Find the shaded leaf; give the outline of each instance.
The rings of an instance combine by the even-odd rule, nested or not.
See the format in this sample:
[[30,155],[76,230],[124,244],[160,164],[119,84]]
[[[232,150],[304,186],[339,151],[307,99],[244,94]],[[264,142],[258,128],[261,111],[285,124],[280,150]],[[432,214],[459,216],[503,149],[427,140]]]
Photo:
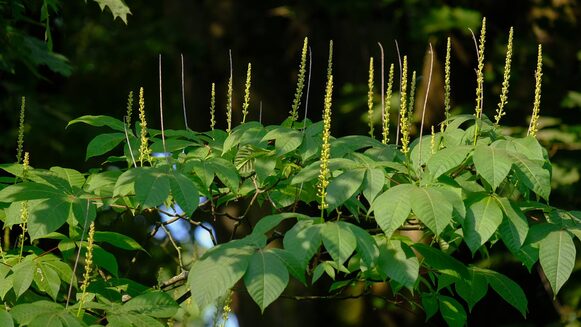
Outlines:
[[503,217],[502,212],[494,198],[490,196],[486,196],[476,202],[471,204],[467,211],[467,214],[462,226],[464,233],[464,239],[473,254],[495,233],[502,221]]
[[92,157],[98,156],[106,153],[118,146],[121,142],[125,140],[125,133],[110,133],[108,134],[101,134],[92,139],[87,146],[86,159],[87,160]]
[[376,198],[371,207],[371,208],[375,213],[375,220],[388,238],[402,225],[409,216],[411,209],[411,198],[410,194],[415,188],[409,184],[401,184],[390,188]]
[[465,325],[467,319],[467,315],[462,305],[457,301],[453,298],[446,296],[440,295],[438,298],[439,302],[439,306],[442,316],[446,322],[450,327],[461,327]]
[[326,201],[329,206],[328,210],[333,210],[341,205],[355,194],[362,185],[365,174],[365,170],[361,169],[352,169],[354,170],[349,170],[334,178],[330,182],[327,188],[327,192]]
[[427,187],[418,187],[411,191],[411,206],[413,211],[420,221],[422,221],[437,237],[450,222],[452,218],[453,206],[444,195],[435,188]]
[[575,265],[576,253],[576,249],[570,233],[564,230],[551,231],[540,243],[539,254],[540,263],[553,291],[555,297],[563,285],[569,278]]
[[355,236],[349,226],[349,223],[341,222],[326,222],[321,229],[321,235],[323,243],[325,247],[333,259],[335,261],[339,264],[343,264],[351,255],[354,251],[357,244]]
[[280,296],[288,284],[289,278],[287,269],[279,257],[268,250],[259,250],[254,253],[250,259],[247,270],[243,278],[249,293],[255,302],[260,308],[263,313],[265,308]]
[[527,307],[527,299],[523,291],[518,284],[517,284],[509,278],[504,275],[494,271],[480,268],[474,268],[480,274],[485,276],[490,286],[506,301],[514,307],[519,310],[523,317],[526,317]]
[[512,165],[512,161],[506,152],[502,149],[493,147],[483,144],[479,144],[476,148],[473,155],[473,159],[475,167],[478,173],[492,188],[493,191],[502,183],[510,171]]

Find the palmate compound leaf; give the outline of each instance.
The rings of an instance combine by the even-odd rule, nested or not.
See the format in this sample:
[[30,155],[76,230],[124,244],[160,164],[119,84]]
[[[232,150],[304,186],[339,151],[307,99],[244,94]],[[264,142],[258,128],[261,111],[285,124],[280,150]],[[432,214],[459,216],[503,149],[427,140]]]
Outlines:
[[490,196],[483,196],[482,198],[471,204],[468,208],[466,217],[462,225],[464,233],[464,239],[473,254],[495,233],[501,223],[503,218],[503,214],[494,197]]
[[276,254],[272,253],[272,249],[263,250],[259,249],[252,256],[249,261],[247,270],[243,278],[248,291],[263,313],[267,306],[277,299],[287,286],[289,279],[289,274],[285,265]]
[[477,172],[492,188],[494,190],[502,183],[510,171],[512,166],[512,162],[506,151],[500,148],[493,147],[483,144],[479,144],[474,151],[473,158],[474,164]]
[[437,188],[429,187],[416,187],[411,193],[411,206],[413,211],[419,220],[421,221],[437,236],[447,227],[452,219],[453,207],[451,203]]
[[[188,283],[194,300],[200,309],[201,309],[214,302],[218,297],[222,296],[240,280],[246,271],[251,257],[257,249],[257,245],[244,239],[229,242],[215,247],[208,251],[198,260],[193,263],[188,276]],[[265,243],[265,239],[263,235],[263,243]]]
[[321,229],[321,235],[323,244],[335,262],[341,265],[349,258],[356,248],[357,244],[356,238],[348,223],[344,222],[326,222]]
[[484,276],[493,290],[497,293],[507,302],[517,309],[525,318],[526,316],[528,301],[525,294],[519,285],[504,275],[500,273],[491,270],[473,267],[476,273]]
[[371,208],[375,213],[375,220],[388,238],[392,235],[394,231],[402,225],[409,216],[411,209],[411,198],[410,194],[415,188],[410,184],[401,184],[390,188],[376,198],[371,207]]
[[539,256],[541,266],[550,284],[555,297],[563,285],[569,278],[575,265],[576,253],[576,249],[571,234],[565,230],[551,231],[540,243]]

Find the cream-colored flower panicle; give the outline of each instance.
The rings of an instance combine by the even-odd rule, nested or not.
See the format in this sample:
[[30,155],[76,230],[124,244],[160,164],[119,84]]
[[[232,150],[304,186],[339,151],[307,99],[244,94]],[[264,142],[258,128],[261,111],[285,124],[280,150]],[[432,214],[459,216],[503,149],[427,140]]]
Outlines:
[[383,115],[382,130],[382,143],[386,145],[389,141],[389,127],[390,117],[391,101],[393,89],[394,73],[394,66],[393,62],[390,66],[388,78],[387,88],[384,107],[385,107],[385,111]]
[[541,95],[542,73],[542,45],[539,44],[538,47],[537,66],[535,74],[535,92],[534,99],[533,110],[529,127],[528,135],[535,137],[538,131],[538,123],[540,115],[539,116],[540,108]]
[[248,111],[250,99],[251,78],[251,63],[248,63],[247,74],[246,78],[245,89],[244,102],[242,108],[242,112],[243,116],[242,123],[246,123],[246,118],[248,114]]
[[22,159],[23,148],[24,140],[24,123],[26,102],[26,98],[23,96],[21,99],[21,104],[19,122],[18,136],[17,145],[17,163],[20,163]]
[[211,92],[210,111],[210,125],[212,131],[213,129],[214,131],[216,122],[215,111],[215,83],[212,83],[211,86]]
[[402,152],[406,155],[409,151],[410,134],[409,127],[409,122],[407,100],[407,56],[403,56],[402,75],[401,85],[400,104],[400,126],[401,136]]
[[297,85],[296,90],[291,109],[289,118],[295,123],[298,119],[298,110],[300,106],[304,87],[305,83],[306,69],[306,64],[308,45],[308,39],[309,38],[305,37],[301,54],[299,69],[297,80]]
[[450,106],[451,88],[451,81],[450,83],[451,75],[451,40],[449,36],[447,39],[445,66],[444,92],[444,101],[445,117],[445,121],[442,125],[442,129],[445,129],[445,125],[447,124],[450,117],[450,112],[451,104]]
[[368,107],[368,118],[369,134],[371,138],[374,138],[374,133],[373,118],[374,114],[373,105],[374,90],[373,92],[374,84],[374,69],[373,64],[374,60],[373,57],[370,57],[369,64],[368,90],[368,99],[367,103]]
[[324,209],[328,207],[326,200],[326,196],[327,194],[326,189],[329,184],[329,179],[330,175],[329,166],[330,155],[331,119],[332,94],[333,88],[332,63],[332,48],[333,44],[331,40],[330,45],[326,88],[324,101],[323,120],[322,146],[320,160],[320,170],[318,188],[318,194],[321,202],[320,206],[321,212],[321,218],[323,215]]
[[504,73],[503,78],[502,88],[500,96],[500,101],[497,108],[495,118],[495,124],[499,125],[500,120],[506,113],[504,110],[505,105],[507,104],[509,83],[511,66],[511,62],[513,50],[513,28],[511,27],[509,32],[509,36],[505,61]]
[[151,162],[151,150],[148,144],[148,138],[147,123],[145,115],[145,111],[144,90],[141,86],[139,97],[139,114],[141,131],[140,136],[140,144],[139,153],[140,155],[139,160],[142,167],[144,162]]

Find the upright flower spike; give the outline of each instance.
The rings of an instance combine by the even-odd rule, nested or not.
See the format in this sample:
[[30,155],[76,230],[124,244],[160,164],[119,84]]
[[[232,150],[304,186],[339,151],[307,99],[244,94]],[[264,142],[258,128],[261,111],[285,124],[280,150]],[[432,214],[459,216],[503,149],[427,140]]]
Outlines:
[[542,75],[542,45],[539,43],[538,47],[537,66],[535,74],[535,92],[534,99],[533,110],[528,132],[528,135],[535,137],[538,131],[538,124],[540,108],[541,93]]
[[484,78],[483,74],[484,62],[485,37],[486,29],[486,18],[484,17],[482,21],[482,25],[480,35],[478,50],[478,64],[476,73],[477,77],[476,100],[476,104],[475,113],[476,119],[481,118],[482,113],[483,91],[483,86]]
[[411,127],[411,118],[413,115],[414,108],[415,104],[415,100],[416,82],[416,72],[415,69],[412,73],[412,75],[410,87],[410,92],[408,109],[408,113],[409,123]]
[[390,66],[386,93],[384,106],[385,108],[385,112],[383,116],[382,127],[382,143],[386,145],[389,141],[389,121],[390,117],[391,101],[393,89],[394,73],[394,65],[393,62]]
[[79,302],[79,307],[77,313],[77,317],[79,317],[82,310],[82,307],[85,300],[86,294],[87,289],[90,283],[90,279],[93,267],[93,252],[94,244],[95,226],[94,222],[92,222],[89,229],[85,259],[85,263],[84,268],[83,281],[81,285],[81,289],[82,293],[81,298]]
[[308,39],[309,38],[305,37],[301,54],[301,58],[297,80],[297,85],[291,109],[289,118],[295,123],[298,119],[298,110],[300,106],[304,87],[305,83],[306,67],[306,62],[308,46]]
[[17,163],[20,163],[22,160],[23,147],[24,139],[24,124],[25,114],[26,100],[24,96],[21,99],[21,104],[19,122],[18,136],[17,145]]
[[128,128],[131,128],[131,121],[133,105],[133,91],[130,91],[128,95],[127,104],[126,123]]
[[495,124],[498,125],[501,118],[506,114],[504,111],[504,106],[506,105],[508,97],[508,92],[510,75],[511,65],[511,61],[513,50],[513,27],[511,27],[509,32],[509,36],[505,61],[504,73],[501,93],[500,96],[500,101],[497,108],[495,118]]
[[446,53],[445,64],[445,69],[444,92],[444,98],[445,120],[443,127],[447,124],[450,117],[450,99],[451,87],[450,83],[451,71],[451,39],[449,36],[447,39]]
[[330,45],[326,89],[324,101],[323,120],[323,125],[322,142],[320,164],[320,170],[318,188],[318,195],[320,199],[321,218],[323,218],[324,209],[328,207],[326,200],[326,196],[327,194],[326,189],[329,184],[329,178],[330,174],[329,167],[330,154],[331,120],[332,92],[333,88],[332,63],[332,42],[331,40]]
[[[28,208],[28,201],[23,201],[21,205],[20,215],[21,221],[20,226],[22,230],[22,234],[20,236],[20,242],[19,246],[20,250],[19,255],[19,263],[23,255],[24,242],[26,237],[27,229],[27,224],[29,215]],[[27,177],[29,168],[29,152],[25,152],[23,162],[22,179],[26,181]]]
[[232,112],[233,106],[232,108],[233,94],[233,73],[232,60],[231,51],[229,52],[230,56],[230,75],[228,83],[227,92],[227,101],[226,105],[227,105],[226,109],[227,117],[227,127],[226,132],[230,135],[232,127]]
[[210,111],[210,125],[212,131],[213,129],[214,131],[216,122],[215,111],[215,83],[212,83],[211,86],[211,92]]
[[148,145],[147,128],[147,124],[145,115],[145,111],[144,90],[141,86],[139,97],[139,114],[141,131],[140,136],[140,141],[141,139],[139,151],[140,156],[139,160],[142,167],[145,160],[147,162],[151,161],[150,154],[151,156],[151,150]]
[[431,153],[434,154],[435,154],[437,149],[436,145],[435,130],[433,124],[431,127]]
[[242,123],[245,123],[247,114],[248,114],[248,110],[250,98],[251,77],[251,63],[248,63],[247,73],[245,87],[244,104],[243,102],[242,110],[243,116]]
[[373,117],[374,113],[373,106],[373,98],[374,94],[373,90],[374,84],[374,76],[373,57],[370,57],[369,64],[368,90],[368,99],[367,103],[368,107],[368,118],[369,134],[371,138],[374,138],[374,134]]
[[409,151],[409,145],[410,139],[409,122],[407,102],[407,56],[403,56],[402,75],[401,87],[400,100],[400,123],[399,121],[401,134],[402,152],[406,155]]

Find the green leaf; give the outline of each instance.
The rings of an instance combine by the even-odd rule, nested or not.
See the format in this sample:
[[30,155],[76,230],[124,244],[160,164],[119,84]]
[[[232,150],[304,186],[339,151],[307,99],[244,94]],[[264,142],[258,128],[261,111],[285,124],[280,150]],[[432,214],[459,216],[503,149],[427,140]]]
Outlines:
[[137,326],[160,327],[165,327],[165,325],[153,318],[145,315],[132,313],[128,313],[116,314],[111,313],[106,316],[108,322],[107,327],[130,327]]
[[421,296],[422,305],[425,312],[426,318],[425,320],[426,322],[437,313],[438,309],[438,299],[435,293],[422,293]]
[[532,160],[544,160],[543,151],[542,147],[538,141],[535,136],[528,136],[521,138],[514,138],[510,139],[510,143],[514,148],[516,152],[522,154],[528,158]]
[[125,134],[121,133],[111,133],[107,134],[101,134],[92,139],[88,145],[86,155],[86,160],[92,157],[98,156],[106,153],[110,151],[119,145],[125,138]]
[[[298,184],[308,182],[315,179],[319,176],[320,172],[320,161],[316,161],[303,168],[297,175],[295,175],[290,184]],[[343,158],[331,158],[329,161],[329,171],[343,170],[347,170],[364,167],[362,165],[352,160]]]
[[85,183],[85,177],[79,172],[73,169],[68,168],[64,168],[56,166],[50,168],[50,172],[54,173],[58,177],[66,181],[68,185],[70,190],[72,191],[76,188],[82,188]]
[[268,232],[280,224],[284,220],[292,218],[303,219],[308,219],[309,217],[305,215],[297,213],[291,212],[284,212],[279,214],[269,215],[264,217],[259,220],[254,227],[252,233],[255,234],[264,234]]
[[511,157],[515,165],[515,171],[519,180],[527,187],[547,201],[551,190],[550,177],[550,172],[542,167],[541,163],[534,162],[519,154],[512,154]]
[[402,225],[409,216],[411,209],[411,198],[410,194],[415,188],[410,184],[400,184],[390,188],[376,198],[371,207],[371,208],[375,213],[375,220],[388,238]]
[[101,115],[96,116],[90,115],[85,115],[87,116],[82,116],[71,121],[67,125],[67,129],[71,125],[78,123],[84,123],[93,126],[97,127],[106,126],[118,131],[125,132],[125,124],[121,121],[115,118],[109,116]]
[[140,250],[145,251],[140,244],[130,237],[119,233],[107,231],[96,231],[94,235],[94,240],[96,243],[105,242],[110,244],[118,248],[126,250]]
[[305,275],[305,269],[301,265],[301,264],[296,257],[292,255],[289,251],[282,249],[274,248],[270,248],[269,252],[278,257],[279,260],[284,263],[287,268],[289,273],[298,280],[304,285],[307,286]]
[[465,159],[468,154],[471,150],[471,147],[467,146],[456,146],[454,147],[446,148],[439,151],[432,155],[430,159],[427,162],[427,166],[433,177],[437,179],[438,177],[447,172],[458,167]]
[[469,275],[469,279],[462,279],[456,282],[455,288],[457,293],[466,301],[469,307],[469,311],[472,311],[473,307],[486,295],[488,288],[488,283],[485,277],[476,270],[472,268],[468,268]]
[[109,8],[115,20],[118,16],[126,25],[127,23],[127,15],[131,13],[130,9],[123,0],[93,0],[98,3],[102,11],[107,7]]
[[76,319],[60,304],[49,301],[42,300],[37,302],[20,304],[13,307],[10,313],[18,325],[35,326],[65,326],[70,327],[83,326],[85,325]]
[[327,188],[327,192],[326,201],[329,206],[328,210],[333,210],[341,205],[358,191],[362,184],[365,174],[365,170],[361,169],[355,169],[346,171],[337,177],[332,178]]
[[153,291],[134,297],[122,306],[122,311],[127,312],[135,312],[157,318],[170,318],[175,315],[179,307],[179,306],[173,298],[166,293],[159,291]]
[[94,244],[93,251],[93,256],[95,265],[99,267],[103,268],[116,277],[118,276],[118,265],[117,260],[115,256],[109,252]]
[[39,202],[29,202],[28,233],[32,241],[55,231],[63,225],[70,216],[72,204],[65,199],[61,198],[54,198],[37,201]]
[[14,321],[9,313],[5,311],[0,311],[0,326],[9,327],[14,327]]
[[348,223],[342,222],[328,222],[323,225],[321,232],[322,241],[325,247],[331,256],[338,264],[342,264],[349,258],[356,248],[357,241]]
[[197,208],[200,202],[199,198],[199,194],[197,189],[194,183],[186,176],[178,172],[173,172],[170,176],[169,183],[170,181],[170,186],[173,197],[182,210],[189,216],[192,216],[194,212]]
[[518,252],[522,245],[523,245],[529,230],[529,227],[527,219],[520,209],[513,204],[509,199],[501,197],[495,197],[498,204],[504,213],[504,218],[499,228],[500,235],[503,241],[511,252]]
[[439,306],[442,316],[446,322],[450,327],[461,327],[465,325],[467,319],[467,315],[465,311],[463,306],[457,301],[453,298],[446,296],[440,295],[438,298],[439,302]]
[[363,193],[365,197],[369,203],[373,203],[374,200],[382,189],[385,184],[385,172],[381,169],[367,169],[365,175],[363,186]]
[[569,278],[575,265],[576,253],[576,249],[570,233],[564,230],[551,231],[540,243],[539,255],[540,263],[553,291],[555,297],[563,285]]
[[61,280],[58,273],[51,266],[42,262],[37,265],[37,267],[35,270],[34,281],[40,290],[48,294],[52,299],[56,301],[61,284]]
[[452,220],[453,206],[444,195],[435,188],[427,187],[418,187],[409,193],[411,193],[411,206],[413,211],[420,221],[422,221],[437,237]]
[[300,220],[288,231],[285,234],[283,241],[284,248],[287,250],[298,259],[304,268],[320,247],[322,241],[321,238],[321,232],[322,224],[313,224],[313,220]]
[[473,155],[473,159],[476,170],[481,177],[495,190],[504,180],[510,171],[512,166],[512,162],[505,150],[493,147],[483,144],[479,144],[476,148]]
[[423,264],[424,263],[442,273],[453,277],[457,279],[469,278],[468,270],[464,264],[451,256],[437,249],[421,243],[416,243],[411,246],[424,258]]
[[11,185],[1,190],[0,191],[0,202],[5,202],[9,203],[18,201],[33,200],[38,199],[61,198],[66,197],[63,191],[49,185],[31,182],[18,183],[20,184]]
[[356,249],[366,267],[362,267],[362,271],[366,270],[363,268],[372,268],[375,264],[375,262],[379,255],[379,250],[374,238],[365,230],[353,224],[348,224],[348,226],[351,230],[356,239],[357,245]]
[[503,219],[503,214],[494,197],[490,196],[486,196],[469,206],[466,217],[463,223],[462,228],[464,232],[464,239],[473,254],[496,232]]
[[247,269],[251,255],[255,252],[257,246],[244,244],[240,241],[232,241],[213,248],[209,251],[200,259],[194,262],[190,270],[188,277],[188,283],[190,287],[193,299],[201,310],[221,296],[222,296],[243,276]]
[[224,159],[220,158],[213,158],[210,160],[212,169],[221,181],[227,186],[234,192],[238,192],[240,181],[240,177],[235,166],[230,162]]
[[35,262],[28,260],[30,261],[23,261],[19,263],[13,267],[13,289],[15,293],[17,298],[21,296],[24,292],[28,290],[32,283],[33,282],[36,269],[36,265]]
[[288,272],[285,266],[278,256],[272,253],[268,250],[259,250],[253,254],[249,261],[248,268],[243,278],[249,293],[253,299],[258,305],[263,313],[265,308],[280,296],[288,284],[289,278]]
[[405,244],[397,240],[391,240],[384,244],[380,248],[380,254],[378,264],[381,272],[398,283],[411,290],[413,289],[419,275],[419,262],[413,251]]
[[144,209],[158,206],[163,203],[169,195],[170,191],[169,175],[162,170],[155,168],[143,168],[142,172],[135,181],[135,198],[142,207]]
[[480,268],[474,268],[480,274],[485,276],[489,284],[494,290],[497,293],[506,301],[518,310],[526,318],[527,306],[528,302],[526,296],[520,286],[504,275],[494,271]]

